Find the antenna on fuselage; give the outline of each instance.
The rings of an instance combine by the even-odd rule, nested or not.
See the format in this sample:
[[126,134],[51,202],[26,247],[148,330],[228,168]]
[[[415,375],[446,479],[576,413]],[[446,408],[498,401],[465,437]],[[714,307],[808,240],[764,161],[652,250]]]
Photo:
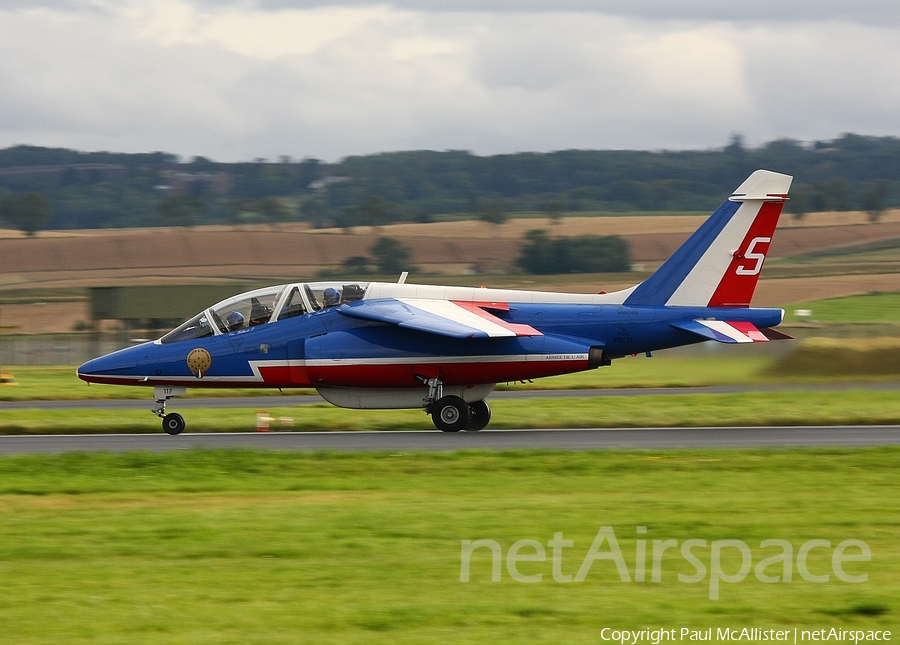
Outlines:
[[403,271],[400,276],[398,280],[398,284],[404,284],[408,276],[409,272],[407,271]]

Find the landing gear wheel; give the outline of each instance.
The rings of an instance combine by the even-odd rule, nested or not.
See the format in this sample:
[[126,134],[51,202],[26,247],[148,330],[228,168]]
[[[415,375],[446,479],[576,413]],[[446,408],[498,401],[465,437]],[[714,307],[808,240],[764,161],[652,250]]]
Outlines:
[[466,427],[470,419],[469,405],[461,398],[456,396],[445,396],[434,403],[432,407],[432,419],[435,426],[440,430],[444,432],[457,432]]
[[465,428],[466,431],[479,431],[487,426],[491,418],[491,410],[487,402],[483,400],[479,400],[469,404],[470,419]]
[[170,435],[179,435],[185,428],[185,420],[179,413],[168,413],[163,419],[162,423],[164,431]]

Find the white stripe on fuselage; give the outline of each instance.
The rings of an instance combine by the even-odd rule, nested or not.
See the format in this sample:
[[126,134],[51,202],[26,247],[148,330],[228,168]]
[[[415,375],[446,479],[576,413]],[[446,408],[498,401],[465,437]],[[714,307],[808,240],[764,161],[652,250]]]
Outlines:
[[[572,361],[588,361],[588,353],[561,353],[559,354],[488,355],[450,356],[434,356],[367,358],[337,358],[311,359],[282,362],[278,362],[279,367],[285,365],[314,367],[346,365],[365,365],[369,366],[386,365],[425,365],[437,363],[444,364],[508,363],[521,362]],[[262,361],[253,361],[261,367],[274,366],[274,362]]]

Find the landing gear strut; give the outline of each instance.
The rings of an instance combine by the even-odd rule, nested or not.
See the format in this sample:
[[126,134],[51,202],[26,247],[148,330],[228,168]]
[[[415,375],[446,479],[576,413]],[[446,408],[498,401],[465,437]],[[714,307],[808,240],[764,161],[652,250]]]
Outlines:
[[154,414],[163,419],[162,424],[163,429],[167,434],[174,435],[180,434],[185,428],[185,420],[179,413],[166,413],[166,405],[168,400],[176,396],[185,394],[187,388],[181,387],[158,387],[153,388],[156,401],[156,406],[151,410]]

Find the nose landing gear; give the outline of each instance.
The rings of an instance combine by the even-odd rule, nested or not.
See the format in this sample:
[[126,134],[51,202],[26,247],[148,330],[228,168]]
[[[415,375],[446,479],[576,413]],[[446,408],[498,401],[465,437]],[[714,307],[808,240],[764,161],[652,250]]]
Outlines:
[[152,412],[162,419],[162,426],[164,431],[170,435],[179,435],[185,428],[185,420],[179,413],[166,413],[166,404],[169,399],[179,395],[184,395],[186,391],[185,387],[158,386],[154,388],[154,394],[156,401],[156,407],[152,408]]

